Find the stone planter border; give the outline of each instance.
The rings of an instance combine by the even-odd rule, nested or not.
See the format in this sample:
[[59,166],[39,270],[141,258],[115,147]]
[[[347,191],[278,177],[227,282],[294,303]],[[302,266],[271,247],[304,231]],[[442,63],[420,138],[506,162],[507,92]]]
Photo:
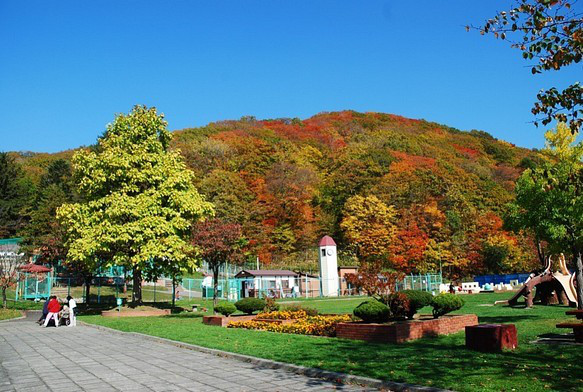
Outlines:
[[230,322],[243,321],[249,321],[253,320],[258,316],[254,315],[234,315],[227,317],[220,315],[212,315],[208,316],[203,316],[203,324],[215,326],[226,327]]

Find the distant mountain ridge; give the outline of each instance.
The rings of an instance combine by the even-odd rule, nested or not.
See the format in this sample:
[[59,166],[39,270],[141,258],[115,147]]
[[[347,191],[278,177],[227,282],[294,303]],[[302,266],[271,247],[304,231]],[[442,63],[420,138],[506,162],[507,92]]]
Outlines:
[[[241,223],[252,249],[264,263],[307,269],[315,262],[313,248],[322,234],[332,235],[343,252],[342,262],[355,262],[350,257],[350,244],[345,240],[340,226],[346,201],[353,195],[375,196],[398,211],[397,231],[389,259],[393,266],[408,271],[421,272],[438,269],[439,263],[451,273],[459,275],[477,272],[524,270],[537,263],[531,239],[504,231],[501,219],[505,204],[512,199],[514,182],[523,170],[540,159],[536,151],[518,147],[495,138],[483,131],[466,132],[428,121],[410,119],[390,114],[344,111],[318,114],[306,119],[295,118],[259,120],[253,117],[214,122],[202,127],[176,130],[170,147],[180,150],[189,168],[195,172],[198,190],[215,203],[218,217]],[[49,161],[60,158],[69,159],[73,151],[17,157],[32,179],[40,176]]]

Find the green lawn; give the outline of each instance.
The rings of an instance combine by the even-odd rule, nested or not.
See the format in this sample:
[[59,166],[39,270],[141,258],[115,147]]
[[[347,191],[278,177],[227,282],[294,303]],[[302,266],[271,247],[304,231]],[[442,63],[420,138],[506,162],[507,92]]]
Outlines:
[[[555,328],[556,323],[569,319],[564,313],[568,308],[560,306],[538,306],[532,309],[486,306],[497,300],[509,298],[510,294],[478,294],[465,296],[467,305],[458,313],[477,313],[481,323],[513,323],[517,326],[519,337],[519,347],[516,351],[493,354],[483,354],[464,349],[464,332],[448,336],[424,339],[398,345],[377,344],[340,339],[283,334],[260,331],[221,328],[203,325],[201,321],[202,314],[186,313],[163,317],[114,319],[97,316],[81,316],[80,320],[125,331],[133,331],[218,349],[286,362],[382,379],[434,386],[462,391],[505,391],[582,390],[583,380],[583,348],[579,346],[529,345],[539,334],[554,332],[566,332]],[[316,307],[325,313],[345,313],[361,302],[362,298],[302,301],[307,305]],[[188,301],[181,301],[184,306]]]
[[22,315],[20,311],[13,309],[9,308],[5,309],[4,308],[0,308],[0,320],[5,320],[19,317]]

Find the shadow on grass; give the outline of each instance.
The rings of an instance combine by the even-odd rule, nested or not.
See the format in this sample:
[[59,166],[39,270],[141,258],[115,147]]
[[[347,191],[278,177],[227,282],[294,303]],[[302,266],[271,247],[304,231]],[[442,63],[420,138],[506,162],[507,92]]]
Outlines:
[[497,316],[479,316],[479,322],[482,323],[488,323],[488,324],[492,323],[496,324],[503,323],[514,323],[526,321],[533,321],[541,319],[535,315],[499,315]]
[[[581,385],[582,374],[578,366],[583,359],[583,351],[575,347],[567,349],[563,347],[529,347],[523,350],[494,353],[481,353],[466,349],[457,339],[446,338],[427,339],[399,345],[360,343],[337,339],[334,345],[334,353],[338,360],[333,362],[322,362],[322,355],[315,349],[302,353],[304,362],[313,363],[318,367],[318,362],[325,368],[344,372],[364,374],[370,377],[399,382],[415,382],[427,385],[439,385],[439,387],[460,389],[460,380],[464,380],[465,390],[485,389],[492,390],[511,389],[522,390],[577,390]],[[326,341],[314,339],[313,346],[321,346],[322,352],[330,352],[330,348]],[[541,383],[537,388],[529,388],[529,380],[536,380]]]

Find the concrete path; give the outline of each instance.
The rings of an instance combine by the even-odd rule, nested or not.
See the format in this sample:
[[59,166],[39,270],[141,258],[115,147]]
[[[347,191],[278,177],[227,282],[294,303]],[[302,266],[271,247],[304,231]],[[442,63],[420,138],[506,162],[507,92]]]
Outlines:
[[144,340],[134,336],[124,336],[84,326],[73,327],[43,328],[33,322],[39,315],[32,313],[26,319],[0,323],[0,391],[138,391],[271,391],[354,391],[363,389],[353,386],[343,385],[291,373],[281,370],[262,368],[252,364],[180,348],[167,344]]

